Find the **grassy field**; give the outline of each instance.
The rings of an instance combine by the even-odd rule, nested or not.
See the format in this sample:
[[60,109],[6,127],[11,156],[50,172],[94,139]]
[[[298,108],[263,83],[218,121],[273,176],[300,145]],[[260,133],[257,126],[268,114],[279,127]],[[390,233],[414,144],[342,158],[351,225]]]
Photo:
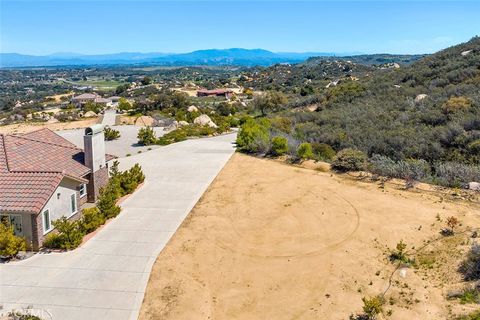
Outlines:
[[112,80],[107,80],[101,79],[97,80],[91,79],[93,80],[81,81],[68,81],[68,83],[79,86],[91,86],[95,88],[97,90],[104,91],[115,90],[117,86],[118,86],[124,83],[123,82]]
[[[348,319],[349,314],[362,311],[362,298],[375,296],[389,289],[385,296],[385,311],[391,320],[414,319],[451,319],[453,314],[460,314],[471,310],[474,306],[446,300],[446,291],[461,282],[461,276],[454,270],[472,241],[468,233],[459,233],[458,237],[447,237],[440,241],[426,242],[440,237],[439,233],[449,216],[456,216],[462,223],[462,230],[479,225],[478,196],[469,202],[435,191],[406,190],[392,183],[362,182],[348,176],[297,167],[269,160],[235,154],[218,176],[158,257],[150,277],[140,316],[141,320],[156,319]],[[388,255],[400,240],[408,245],[407,251],[417,255],[419,267],[410,267],[404,274],[395,270],[397,266],[389,261]]]

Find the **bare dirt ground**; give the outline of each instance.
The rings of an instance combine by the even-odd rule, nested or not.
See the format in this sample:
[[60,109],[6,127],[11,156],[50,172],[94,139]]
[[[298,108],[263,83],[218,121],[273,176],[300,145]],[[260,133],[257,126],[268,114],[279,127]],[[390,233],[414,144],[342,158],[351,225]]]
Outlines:
[[73,129],[84,128],[94,124],[98,123],[98,117],[76,121],[66,122],[47,123],[43,122],[29,122],[0,126],[0,134],[4,134],[25,133],[30,132],[44,128],[48,128],[54,131],[61,130]]
[[[349,177],[292,166],[272,161],[235,154],[213,183],[159,256],[152,270],[139,319],[347,319],[350,314],[361,311],[363,297],[370,297],[382,293],[388,286],[389,278],[396,266],[387,260],[388,248],[393,248],[402,239],[408,246],[407,250],[413,252],[430,240],[437,238],[447,216],[456,216],[461,222],[462,231],[471,226],[480,226],[478,195],[469,201],[453,196],[423,191],[403,191],[400,186],[358,181]],[[447,289],[461,280],[455,269],[470,240],[466,232],[448,239],[435,242],[422,249],[419,268],[408,268],[405,279],[395,272],[392,278],[392,286],[385,296],[387,303],[384,310],[393,312],[387,319],[448,319],[452,314],[472,309],[468,306],[445,300]]]

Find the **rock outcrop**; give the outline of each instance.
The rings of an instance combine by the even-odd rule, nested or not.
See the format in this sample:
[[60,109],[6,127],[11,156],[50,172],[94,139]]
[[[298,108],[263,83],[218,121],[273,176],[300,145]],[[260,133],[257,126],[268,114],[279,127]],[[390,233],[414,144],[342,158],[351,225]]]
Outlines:
[[203,126],[208,126],[213,128],[217,128],[218,127],[211,119],[208,115],[203,114],[198,117],[194,119],[194,124],[200,125]]

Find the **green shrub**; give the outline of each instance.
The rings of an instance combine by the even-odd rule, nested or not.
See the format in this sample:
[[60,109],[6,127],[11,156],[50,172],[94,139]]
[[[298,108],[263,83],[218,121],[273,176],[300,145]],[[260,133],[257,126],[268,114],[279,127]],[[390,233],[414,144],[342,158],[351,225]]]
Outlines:
[[373,297],[369,299],[364,297],[362,298],[363,306],[363,313],[355,315],[350,315],[349,320],[373,320],[377,319],[378,315],[383,314],[383,306],[385,302],[384,298],[379,295]]
[[60,218],[60,219],[53,221],[53,225],[58,233],[59,237],[58,242],[61,249],[69,250],[78,247],[81,243],[83,239],[84,233],[81,228],[79,220],[69,220],[65,217]]
[[43,241],[43,247],[49,248],[52,249],[60,249],[61,247],[61,238],[59,234],[54,231],[46,235],[46,236]]
[[478,311],[473,311],[473,312],[466,315],[460,316],[454,319],[459,320],[480,320],[480,310],[476,310]]
[[297,156],[301,159],[313,159],[314,157],[313,150],[312,152],[312,147],[310,143],[305,142],[300,144],[297,149]]
[[264,152],[268,151],[268,148],[270,140],[270,122],[267,118],[262,118],[258,120],[255,120],[248,118],[245,122],[241,127],[237,136],[236,145],[237,143],[237,148],[241,151],[252,153],[257,153]]
[[80,221],[80,226],[84,233],[89,233],[95,230],[100,226],[104,224],[106,220],[104,215],[102,214],[98,208],[94,207],[90,208],[84,209],[82,211],[82,218]]
[[154,130],[150,127],[144,127],[139,130],[137,135],[138,141],[140,144],[148,146],[149,145],[155,144],[157,139]]
[[129,171],[130,178],[136,181],[137,183],[138,184],[143,183],[145,179],[145,176],[142,170],[140,165],[137,162]]
[[475,303],[476,304],[480,303],[480,291],[475,287],[465,287],[461,295],[459,297],[461,305],[462,304],[471,304]]
[[42,320],[41,318],[35,315],[29,314],[28,312],[24,311],[11,311],[10,313],[9,311],[7,318],[4,319],[9,320]]
[[115,217],[119,214],[121,209],[116,203],[118,196],[118,192],[120,191],[116,189],[112,184],[109,184],[100,190],[100,195],[98,199],[97,206],[100,211],[105,218],[108,219]]
[[120,137],[120,132],[117,130],[111,128],[107,126],[104,129],[104,137],[106,141],[109,141],[117,139]]
[[272,155],[277,156],[281,156],[288,152],[288,142],[287,138],[278,136],[277,136],[272,139],[271,143],[271,147],[270,151]]
[[362,151],[347,148],[340,151],[333,160],[332,167],[335,170],[343,172],[350,171],[360,171],[365,169],[367,157]]
[[406,264],[410,264],[414,262],[413,260],[409,258],[405,250],[407,247],[405,243],[401,240],[401,241],[397,243],[395,250],[394,250],[390,253],[389,258],[391,262],[401,262]]
[[22,237],[15,236],[13,227],[7,222],[0,222],[0,256],[11,257],[15,256],[20,251],[26,250],[26,244],[25,239],[21,238]]
[[329,145],[324,143],[311,143],[312,149],[315,159],[319,160],[328,161],[332,160],[335,157],[336,153],[333,148]]
[[363,312],[370,318],[368,319],[376,319],[376,318],[379,314],[383,313],[383,309],[384,299],[380,296],[376,296],[369,299],[365,298],[366,297],[362,298],[362,300],[364,304],[363,308]]

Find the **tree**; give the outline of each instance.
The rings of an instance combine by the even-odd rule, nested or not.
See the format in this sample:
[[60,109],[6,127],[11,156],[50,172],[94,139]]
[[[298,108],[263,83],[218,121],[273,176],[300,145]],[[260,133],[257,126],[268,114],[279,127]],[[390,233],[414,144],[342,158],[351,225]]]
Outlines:
[[142,85],[148,85],[152,83],[152,81],[151,77],[147,76],[145,76],[141,81]]
[[108,126],[107,125],[104,129],[104,139],[107,141],[109,141],[117,139],[120,137],[120,132],[117,130],[113,129]]
[[125,98],[123,98],[123,97],[119,99],[118,105],[118,109],[122,111],[127,111],[132,109],[133,108],[131,103]]
[[255,97],[253,103],[254,108],[260,110],[263,116],[266,116],[267,112],[271,111],[275,111],[282,105],[287,103],[288,101],[286,97],[283,93],[275,91],[270,91],[265,94],[260,96]]
[[97,203],[97,207],[104,216],[107,219],[115,217],[120,213],[121,209],[117,204],[116,206],[116,202],[118,195],[118,190],[115,190],[113,185],[108,184],[108,185],[101,189],[99,198]]

